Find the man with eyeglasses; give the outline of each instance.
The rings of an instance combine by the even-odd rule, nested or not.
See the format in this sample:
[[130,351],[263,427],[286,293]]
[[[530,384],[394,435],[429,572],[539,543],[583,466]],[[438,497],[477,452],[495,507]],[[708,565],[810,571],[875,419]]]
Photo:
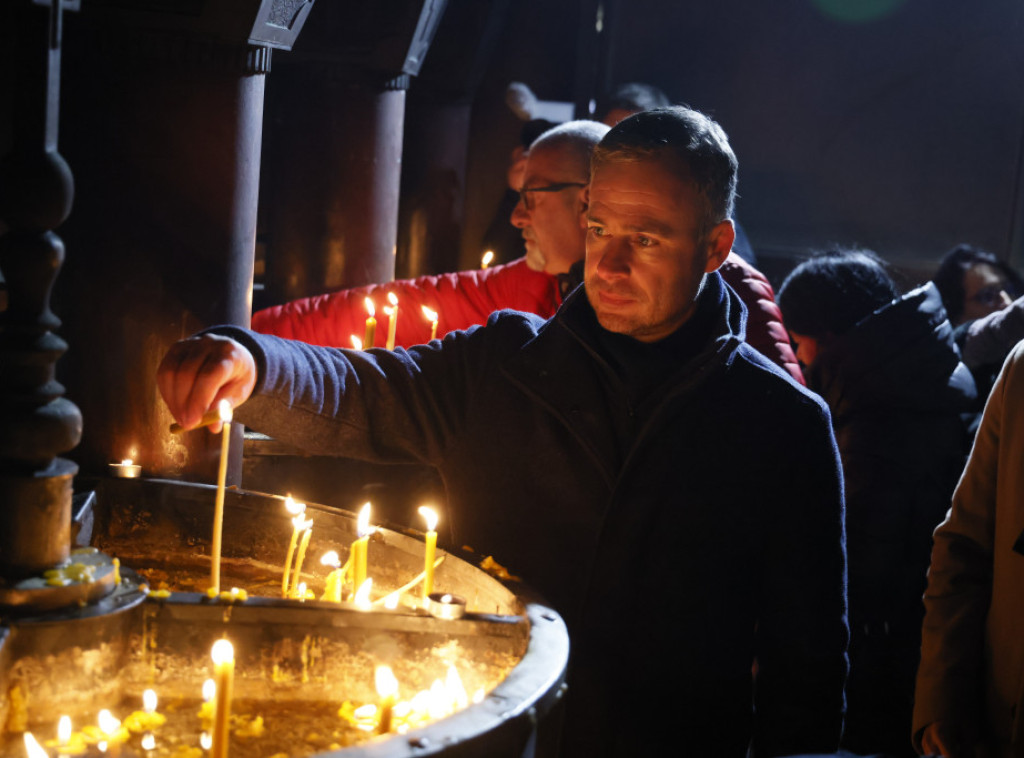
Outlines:
[[[594,121],[580,120],[564,123],[546,131],[530,145],[518,204],[511,215],[511,223],[522,231],[526,257],[489,269],[432,275],[357,288],[301,299],[255,312],[251,324],[254,331],[329,347],[352,347],[351,337],[364,334],[365,298],[370,297],[378,310],[386,304],[386,293],[395,292],[404,315],[398,320],[395,346],[404,347],[425,343],[430,337],[430,323],[420,316],[421,305],[439,314],[437,337],[485,323],[490,313],[507,308],[551,318],[567,294],[582,282],[582,266],[585,250],[585,190],[590,177],[590,160],[595,147],[610,127]],[[793,352],[768,278],[736,254],[731,252],[719,271],[747,307],[746,340],[801,384],[805,382]]]

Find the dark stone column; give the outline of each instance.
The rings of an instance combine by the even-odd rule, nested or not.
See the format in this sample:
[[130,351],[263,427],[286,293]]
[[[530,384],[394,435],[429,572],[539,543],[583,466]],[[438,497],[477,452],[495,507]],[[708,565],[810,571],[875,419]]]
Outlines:
[[60,84],[62,21],[61,0],[45,4],[18,2],[2,14],[8,31],[4,63],[17,67],[13,97],[13,148],[0,164],[0,217],[9,230],[0,240],[0,267],[8,288],[8,305],[0,315],[0,575],[12,580],[61,563],[69,557],[72,478],[77,471],[75,464],[57,456],[78,444],[83,422],[77,407],[62,397],[64,389],[55,379],[55,364],[68,345],[52,332],[61,324],[49,307],[51,289],[64,258],[64,244],[53,231],[68,217],[74,192],[70,168],[57,151],[57,121]]

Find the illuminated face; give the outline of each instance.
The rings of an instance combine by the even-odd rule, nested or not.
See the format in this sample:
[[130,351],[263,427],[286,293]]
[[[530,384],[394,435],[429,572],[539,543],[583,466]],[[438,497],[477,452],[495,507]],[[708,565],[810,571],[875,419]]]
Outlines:
[[584,257],[583,193],[587,180],[585,167],[579,166],[579,159],[570,151],[553,146],[540,145],[529,151],[524,173],[520,199],[511,216],[511,223],[522,231],[528,259],[541,265],[546,272],[554,274],[567,272],[572,264]]
[[981,318],[1009,306],[1014,299],[1009,292],[1012,286],[998,269],[987,263],[976,263],[965,272],[963,281],[965,294],[963,311],[959,323]]
[[721,222],[712,229],[703,244],[699,244],[700,200],[695,186],[653,160],[611,162],[594,171],[590,185],[586,247],[585,282],[587,297],[602,327],[613,332],[628,335],[642,342],[655,342],[673,333],[694,311],[705,273],[716,271],[728,254],[735,236],[731,221]]
[[821,346],[817,338],[799,334],[789,330],[789,335],[794,347],[796,356],[802,368],[810,366],[816,358],[820,350]]

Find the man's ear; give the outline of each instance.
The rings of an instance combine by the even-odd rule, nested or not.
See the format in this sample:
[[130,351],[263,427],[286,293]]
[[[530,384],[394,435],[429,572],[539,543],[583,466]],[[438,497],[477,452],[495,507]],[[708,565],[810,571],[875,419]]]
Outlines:
[[706,243],[707,258],[705,273],[710,273],[717,270],[724,262],[731,250],[735,239],[735,229],[731,219],[727,219],[714,226],[707,236]]

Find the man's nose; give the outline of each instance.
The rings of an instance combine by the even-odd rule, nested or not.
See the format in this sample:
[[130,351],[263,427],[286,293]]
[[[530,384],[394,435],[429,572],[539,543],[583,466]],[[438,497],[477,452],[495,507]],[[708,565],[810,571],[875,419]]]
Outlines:
[[525,228],[529,223],[529,212],[526,207],[521,195],[518,201],[514,208],[510,217],[510,221],[512,225],[518,228]]
[[598,273],[606,278],[628,276],[630,269],[630,262],[631,250],[627,239],[619,237],[608,240],[601,248],[597,266]]

